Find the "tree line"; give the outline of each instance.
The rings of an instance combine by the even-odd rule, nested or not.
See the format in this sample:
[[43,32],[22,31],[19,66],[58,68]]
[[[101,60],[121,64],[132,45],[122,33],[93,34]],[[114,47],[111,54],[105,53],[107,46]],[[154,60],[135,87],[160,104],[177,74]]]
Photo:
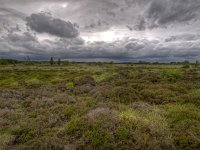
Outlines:
[[[70,62],[66,60],[61,60],[60,58],[56,59],[55,60],[52,56],[49,61],[31,61],[30,57],[28,57],[23,61],[21,61],[13,59],[8,59],[0,58],[0,65],[17,64],[21,64],[19,63],[23,64],[30,65],[46,63],[46,64],[49,63],[51,65],[66,65],[70,63],[74,63],[72,62]],[[199,65],[199,61],[197,60],[194,62],[193,63],[186,60],[185,61],[179,62],[159,63],[161,62],[149,62],[145,61],[131,62],[123,63],[126,64],[163,64],[180,65],[191,65],[193,64],[197,66]],[[97,64],[102,64],[106,63],[113,64],[115,63],[112,61],[110,62],[88,62],[86,63]],[[83,61],[82,63],[84,63]]]

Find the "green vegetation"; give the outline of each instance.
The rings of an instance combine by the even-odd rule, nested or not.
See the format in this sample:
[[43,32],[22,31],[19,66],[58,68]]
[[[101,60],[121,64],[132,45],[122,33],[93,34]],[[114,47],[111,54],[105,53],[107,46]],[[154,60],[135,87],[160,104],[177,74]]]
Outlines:
[[69,88],[73,88],[74,87],[74,83],[72,82],[67,82],[66,87]]
[[20,63],[16,60],[8,59],[0,59],[0,65],[6,65],[11,64],[15,64]]
[[177,149],[182,150],[199,149],[200,145],[200,75],[199,61],[192,65],[187,62],[183,64],[172,63],[170,64],[151,64],[144,62],[140,62],[140,64],[114,64],[113,62],[107,63],[71,63],[67,61],[62,61],[58,59],[58,63],[54,63],[52,58],[50,62],[14,62],[10,60],[2,60],[0,67],[0,149],[12,150],[35,149],[54,149],[58,150],[69,149],[93,149],[98,150],[117,149],[121,150],[126,149],[159,149]]

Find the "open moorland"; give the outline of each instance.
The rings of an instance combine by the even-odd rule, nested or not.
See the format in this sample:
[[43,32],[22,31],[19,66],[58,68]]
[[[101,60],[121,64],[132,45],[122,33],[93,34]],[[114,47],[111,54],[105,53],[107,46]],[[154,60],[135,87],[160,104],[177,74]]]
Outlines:
[[77,64],[73,63],[57,65],[44,64],[32,64],[0,65],[0,149],[10,150],[37,149],[58,149],[72,150],[76,149],[97,150],[109,149],[114,150],[146,150],[175,149],[182,150],[199,149],[200,145],[200,69],[198,65],[189,65],[129,64],[117,64],[91,63]]

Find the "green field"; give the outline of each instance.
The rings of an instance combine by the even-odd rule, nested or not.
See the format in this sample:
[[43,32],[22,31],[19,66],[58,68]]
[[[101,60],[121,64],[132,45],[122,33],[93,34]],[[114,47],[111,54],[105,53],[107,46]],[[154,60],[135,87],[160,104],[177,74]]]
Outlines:
[[193,65],[188,66],[180,65],[165,65],[153,64],[149,65],[131,64],[114,64],[94,63],[58,65],[52,65],[44,64],[27,65],[23,64],[9,65],[0,65],[0,149],[10,150],[11,149],[17,150],[30,149],[61,149],[71,150],[75,149],[96,150],[146,150],[150,149],[155,150],[165,149],[192,150],[199,149],[200,145],[200,67]]

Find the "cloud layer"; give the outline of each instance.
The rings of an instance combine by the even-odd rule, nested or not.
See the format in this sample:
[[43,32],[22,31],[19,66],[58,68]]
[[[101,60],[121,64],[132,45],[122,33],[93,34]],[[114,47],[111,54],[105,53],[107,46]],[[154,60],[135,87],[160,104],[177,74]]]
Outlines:
[[109,0],[62,0],[58,1],[48,0],[14,0],[0,0],[0,57],[23,59],[27,56],[35,60],[48,60],[51,56],[64,59],[76,59],[86,60],[93,59],[121,61],[136,61],[140,60],[153,61],[169,61],[192,60],[200,60],[200,30],[199,26],[200,22],[200,5],[199,0]]

